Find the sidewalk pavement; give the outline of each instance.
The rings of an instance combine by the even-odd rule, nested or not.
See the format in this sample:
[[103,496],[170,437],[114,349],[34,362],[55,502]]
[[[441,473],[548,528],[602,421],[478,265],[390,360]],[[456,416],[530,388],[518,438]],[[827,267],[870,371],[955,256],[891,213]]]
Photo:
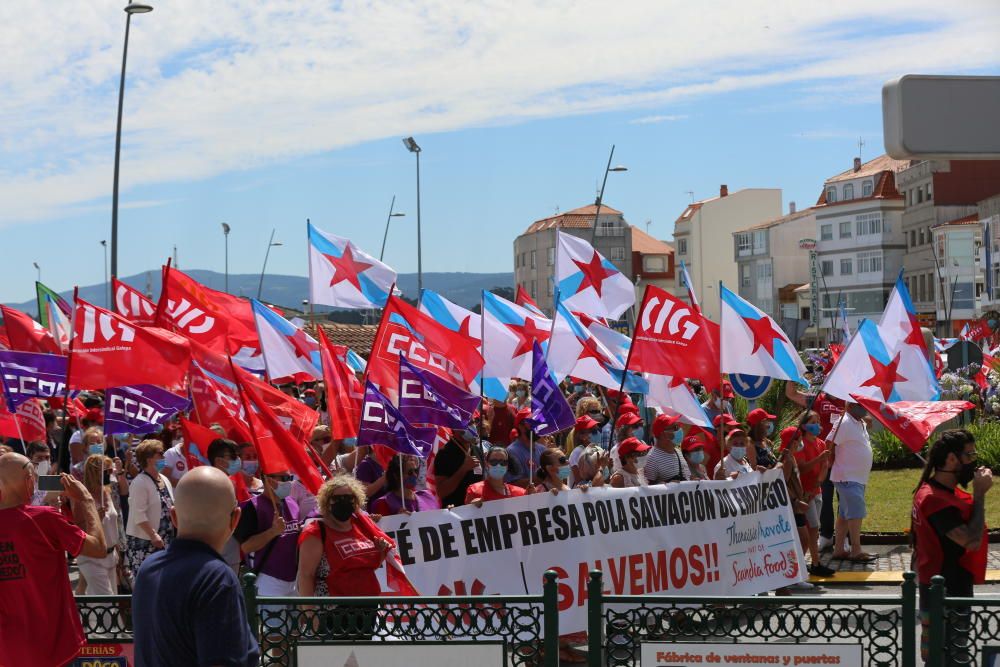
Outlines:
[[[821,554],[821,563],[837,571],[834,577],[823,577],[811,576],[809,581],[826,585],[867,583],[874,584],[882,583],[893,584],[901,582],[903,572],[911,569],[912,549],[907,545],[881,545],[863,544],[864,550],[878,555],[877,560],[869,563],[860,563],[847,560],[832,559],[830,550]],[[987,582],[1000,582],[1000,544],[990,544],[987,565]]]

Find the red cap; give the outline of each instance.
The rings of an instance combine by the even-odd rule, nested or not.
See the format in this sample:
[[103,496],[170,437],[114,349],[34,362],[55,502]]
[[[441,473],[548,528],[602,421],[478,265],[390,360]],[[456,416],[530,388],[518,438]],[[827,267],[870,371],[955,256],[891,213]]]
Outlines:
[[630,412],[626,412],[619,417],[615,424],[615,428],[620,428],[624,426],[638,424],[642,422],[637,413]]
[[727,439],[735,435],[741,435],[746,436],[746,432],[741,429],[735,429],[730,431],[726,433]]
[[578,417],[575,424],[575,428],[578,430],[588,430],[592,429],[598,425],[599,423],[585,414],[579,417]]
[[679,416],[673,416],[665,414],[659,414],[654,419],[652,427],[652,434],[654,437],[658,437],[669,427],[675,424],[679,420]]
[[705,443],[702,437],[698,436],[686,436],[682,442],[682,451],[688,452],[698,448],[704,448]]
[[94,408],[89,408],[83,418],[89,421],[99,423],[103,423],[103,414],[101,408],[93,407]]
[[719,427],[724,418],[726,427],[735,426],[740,426],[739,422],[735,420],[732,416],[727,413],[723,413],[713,418],[713,425],[717,428]]
[[798,435],[800,431],[799,427],[791,426],[784,429],[780,432],[781,449],[783,450],[787,448],[791,441]]
[[721,389],[722,387],[722,397],[725,399],[729,399],[734,398],[735,394],[731,383],[727,380],[722,382]]
[[521,408],[516,414],[513,423],[515,431],[519,425],[527,418],[531,417],[531,410],[528,408]]
[[633,403],[629,401],[621,404],[618,408],[618,412],[619,416],[623,414],[629,413],[633,413],[638,414],[638,410],[637,406]]
[[747,422],[750,426],[755,426],[759,423],[765,420],[775,420],[777,415],[770,414],[761,408],[756,408],[749,413],[746,418]]
[[637,438],[633,437],[628,437],[619,444],[618,449],[619,458],[632,453],[641,453],[649,450],[650,446],[644,443]]

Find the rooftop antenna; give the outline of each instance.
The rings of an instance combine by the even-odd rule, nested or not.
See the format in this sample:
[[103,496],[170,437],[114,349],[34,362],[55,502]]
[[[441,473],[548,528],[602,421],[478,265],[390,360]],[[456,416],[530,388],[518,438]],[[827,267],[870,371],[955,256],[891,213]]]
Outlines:
[[645,230],[648,235],[649,232],[649,228],[653,221],[649,218],[645,223]]
[[858,141],[858,155],[859,159],[862,159],[862,148],[866,145],[862,137],[859,136]]
[[173,262],[174,268],[178,268],[179,270],[178,255],[177,247],[175,244],[173,247]]
[[695,199],[694,195],[694,191],[690,190],[684,192],[690,196],[691,200],[691,203],[694,203]]

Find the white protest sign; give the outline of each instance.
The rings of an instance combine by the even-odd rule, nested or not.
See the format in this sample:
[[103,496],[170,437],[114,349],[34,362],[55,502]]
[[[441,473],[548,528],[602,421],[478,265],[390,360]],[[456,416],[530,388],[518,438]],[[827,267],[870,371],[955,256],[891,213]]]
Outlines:
[[551,569],[559,575],[560,634],[585,630],[588,571],[602,569],[605,593],[615,595],[669,594],[686,595],[753,595],[804,580],[806,569],[781,469],[759,473],[745,474],[736,480],[680,483],[636,488],[598,488],[538,494],[458,508],[384,517],[379,525],[397,541],[399,553],[411,581],[423,595],[541,594],[544,571]]

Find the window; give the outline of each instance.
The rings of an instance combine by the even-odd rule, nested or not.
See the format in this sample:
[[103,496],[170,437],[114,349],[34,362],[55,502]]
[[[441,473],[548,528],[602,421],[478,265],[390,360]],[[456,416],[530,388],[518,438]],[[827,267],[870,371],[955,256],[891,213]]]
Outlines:
[[837,193],[835,187],[828,187],[826,194],[826,199],[827,203],[832,203],[837,201]]
[[871,251],[858,253],[857,257],[859,274],[874,273],[881,273],[883,269],[883,259],[881,250]]
[[833,237],[832,232],[832,224],[824,224],[820,226],[820,240],[825,241],[832,240]]
[[749,264],[743,263],[740,268],[741,274],[741,287],[749,287],[751,283],[751,277],[750,270],[751,268]]
[[851,275],[853,272],[853,260],[850,258],[842,258],[840,261],[840,275]]
[[911,230],[909,236],[909,244],[911,248],[916,246],[916,230]]
[[933,184],[929,183],[926,186],[926,197],[928,201],[932,201],[932,185]]
[[871,180],[867,180],[862,183],[862,197],[870,197],[873,193],[873,184]]
[[797,305],[793,303],[785,303],[780,306],[781,314],[782,319],[796,319],[797,315]]
[[547,251],[547,266],[554,266],[555,251],[555,247],[550,247]]
[[764,230],[753,232],[753,255],[764,254],[766,251],[766,234]]
[[928,274],[928,278],[927,282],[928,288],[927,292],[928,294],[928,301],[934,301],[935,297],[935,287],[934,274]]
[[534,269],[535,267],[536,269],[536,252],[537,251],[533,250],[530,253],[530,268]]
[[843,196],[844,200],[850,200],[854,198],[854,188],[853,184],[848,184],[844,185],[843,192]]
[[920,228],[919,231],[919,245],[924,245],[925,243],[925,235],[924,228]]
[[602,220],[598,223],[597,236],[622,236],[624,228],[619,224],[617,220]]
[[880,213],[870,213],[856,216],[855,220],[856,224],[856,230],[857,236],[861,236],[879,234],[882,232],[882,219]]
[[758,280],[766,280],[772,278],[772,265],[768,262],[761,262],[757,264],[757,276]]
[[677,246],[678,254],[683,255],[687,255],[687,238],[682,238],[677,240]]
[[610,259],[613,261],[623,261],[625,258],[625,248],[621,246],[616,246],[611,248]]
[[530,293],[532,297],[532,298],[536,298],[536,281],[532,280],[530,284]]
[[869,313],[881,313],[886,303],[886,293],[881,290],[876,290],[872,291],[867,291],[857,292],[849,294],[848,303],[848,307],[854,308],[854,315],[861,315]]
[[752,233],[738,233],[736,236],[737,256],[747,256],[751,254],[752,250]]
[[918,279],[918,301],[926,301],[926,275],[921,274]]
[[915,203],[923,203],[924,199],[924,192],[922,187],[918,187],[917,189],[916,187],[917,202]]
[[823,260],[821,263],[821,272],[824,277],[833,275],[833,261],[829,260]]
[[757,304],[760,309],[765,313],[769,315],[774,315],[773,310],[773,298],[769,297],[760,297]]
[[853,224],[849,221],[839,223],[839,238],[849,238],[853,235],[851,229]]
[[667,268],[667,258],[660,255],[643,255],[643,270],[652,273],[657,273],[666,272]]

